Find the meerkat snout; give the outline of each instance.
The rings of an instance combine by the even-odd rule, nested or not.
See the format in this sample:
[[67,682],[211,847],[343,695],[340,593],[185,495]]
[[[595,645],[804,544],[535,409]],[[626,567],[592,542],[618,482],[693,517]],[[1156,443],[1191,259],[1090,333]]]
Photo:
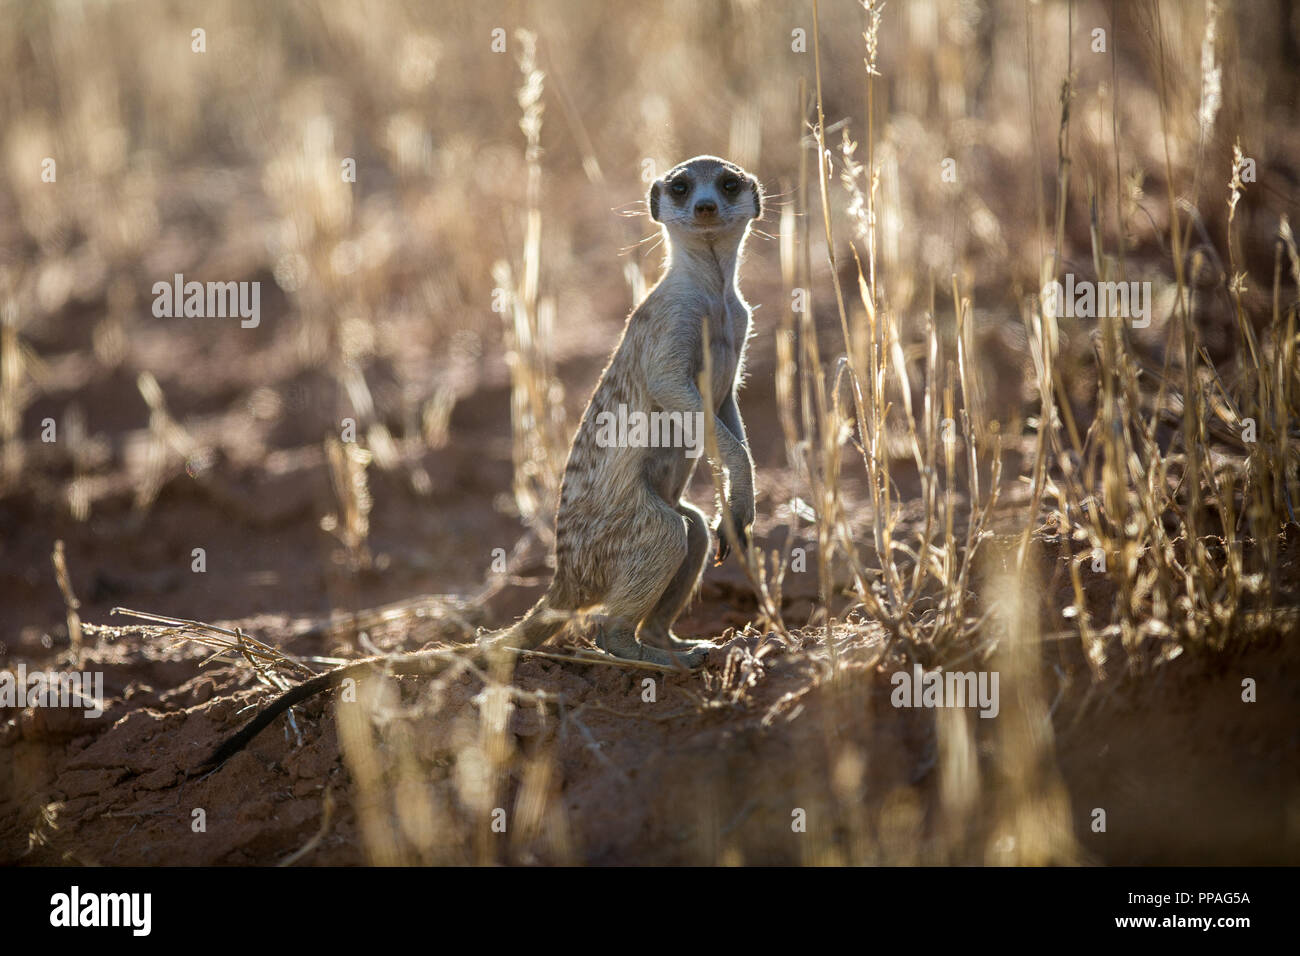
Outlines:
[[713,156],[697,156],[676,166],[652,184],[648,197],[648,205],[652,219],[673,231],[680,228],[685,233],[707,228],[707,237],[732,229],[743,230],[752,221],[761,217],[763,210],[762,186],[756,178],[737,165]]

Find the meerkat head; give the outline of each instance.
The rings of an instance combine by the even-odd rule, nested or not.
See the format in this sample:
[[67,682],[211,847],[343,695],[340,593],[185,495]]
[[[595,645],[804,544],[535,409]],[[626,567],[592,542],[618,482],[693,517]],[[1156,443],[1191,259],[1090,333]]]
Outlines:
[[763,210],[762,187],[758,180],[739,166],[717,157],[701,155],[679,164],[653,183],[647,196],[651,219],[664,225],[673,237],[709,241],[728,235],[743,235],[750,222],[761,217]]

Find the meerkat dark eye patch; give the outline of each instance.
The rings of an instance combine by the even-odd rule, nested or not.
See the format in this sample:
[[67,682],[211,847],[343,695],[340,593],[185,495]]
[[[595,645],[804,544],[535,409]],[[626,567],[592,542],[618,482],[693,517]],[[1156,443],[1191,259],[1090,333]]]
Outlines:
[[670,183],[670,190],[675,197],[683,197],[690,191],[690,180],[685,176],[679,176]]
[[723,176],[719,181],[720,188],[730,197],[736,196],[740,190],[740,179],[733,175],[729,174]]

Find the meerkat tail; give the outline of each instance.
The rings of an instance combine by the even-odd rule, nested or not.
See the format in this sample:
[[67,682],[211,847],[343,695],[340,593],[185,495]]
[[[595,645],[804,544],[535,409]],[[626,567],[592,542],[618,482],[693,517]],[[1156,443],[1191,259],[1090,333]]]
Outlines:
[[[362,659],[314,676],[287,690],[262,708],[245,726],[221,743],[203,766],[219,765],[241,750],[274,720],[293,706],[334,687],[349,677],[354,678],[376,671],[397,676],[435,676],[457,660],[454,652],[420,652]],[[518,623],[485,638],[472,658],[483,664],[482,652],[498,648],[533,649],[551,637],[569,620],[570,614],[552,608],[549,595],[542,598]]]
[[571,617],[570,613],[553,607],[552,597],[549,593],[544,596],[514,625],[487,636],[480,644],[486,648],[501,647],[528,650],[536,648],[558,632]]
[[221,743],[204,764],[218,766],[238,752],[281,714],[293,706],[328,689],[341,678],[340,671],[350,670],[354,665],[348,665],[313,677],[291,688],[267,705],[244,727]]
[[211,756],[204,762],[204,766],[219,765],[241,750],[279,716],[293,706],[334,687],[349,677],[356,678],[369,673],[379,672],[399,676],[435,676],[457,660],[451,652],[414,652],[406,655],[366,658],[315,676],[287,690],[269,703],[246,725],[218,746]]

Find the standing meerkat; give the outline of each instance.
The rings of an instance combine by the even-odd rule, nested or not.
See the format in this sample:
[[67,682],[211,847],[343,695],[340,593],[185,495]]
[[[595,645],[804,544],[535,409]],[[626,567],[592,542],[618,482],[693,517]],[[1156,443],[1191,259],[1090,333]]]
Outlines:
[[[725,469],[725,502],[741,550],[747,546],[755,515],[753,464],[737,402],[752,314],[737,285],[737,268],[751,224],[763,214],[763,191],[757,179],[737,165],[713,156],[698,156],[674,167],[651,186],[647,199],[651,218],[660,225],[668,248],[663,276],[629,316],[620,340],[588,404],[569,451],[556,519],[555,574],[546,594],[517,624],[479,639],[479,653],[536,648],[578,614],[594,626],[596,645],[618,658],[691,668],[702,664],[712,644],[678,639],[671,628],[698,587],[710,550],[710,527],[704,514],[683,497],[702,451],[703,429],[688,427],[712,415],[719,460],[713,466]],[[376,669],[395,674],[433,674],[448,666],[446,652],[416,652],[364,659],[307,680],[282,694],[215,752],[211,761],[219,762],[234,753],[287,708],[348,678]],[[712,393],[702,397],[698,383],[703,367],[706,325]],[[715,527],[719,563],[731,550],[721,512]],[[649,428],[615,436],[612,421],[650,420]],[[677,424],[675,442],[667,423]]]
[[[677,639],[671,628],[698,586],[708,557],[710,536],[705,514],[682,497],[699,459],[699,450],[668,442],[655,447],[602,441],[604,427],[616,417],[640,415],[652,422],[697,421],[712,415],[721,465],[726,471],[726,507],[744,549],[755,516],[753,464],[737,402],[752,314],[737,285],[737,268],[751,225],[764,211],[761,184],[741,167],[714,156],[699,156],[677,165],[651,186],[647,199],[651,218],[661,224],[668,248],[664,275],[635,309],[586,409],[569,452],[556,520],[555,576],[545,597],[514,627],[485,641],[485,646],[535,647],[553,635],[572,612],[588,613],[595,624],[597,646],[617,657],[668,665],[702,663],[711,644]],[[702,397],[697,383],[704,365],[704,325],[708,330],[712,394]],[[730,551],[720,514],[716,529],[719,561]]]

